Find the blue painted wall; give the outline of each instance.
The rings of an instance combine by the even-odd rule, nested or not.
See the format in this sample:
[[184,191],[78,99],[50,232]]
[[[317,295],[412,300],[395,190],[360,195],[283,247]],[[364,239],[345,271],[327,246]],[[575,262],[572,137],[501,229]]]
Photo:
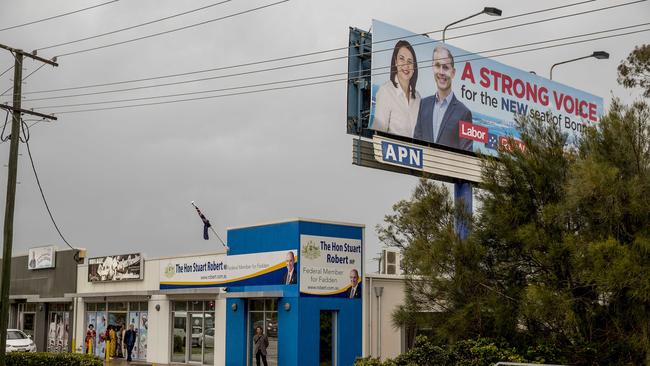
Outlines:
[[299,249],[299,222],[295,221],[293,222],[282,223],[227,230],[227,242],[230,249],[227,255],[233,255],[266,252],[284,250]]
[[[229,298],[226,302],[227,307],[226,312],[226,366],[239,366],[246,365],[247,341],[246,327],[247,325],[246,299]],[[237,304],[237,311],[232,311],[232,304]]]
[[362,312],[361,299],[301,297],[300,301],[300,332],[298,336],[299,341],[300,357],[297,365],[318,365],[320,350],[320,311],[337,311],[336,335],[337,341],[337,365],[353,365],[355,359],[361,356],[361,346]]
[[[290,285],[256,286],[245,286],[229,287],[227,292],[274,291],[282,291],[284,297],[278,299],[278,364],[284,366],[300,366],[319,365],[320,329],[320,311],[337,311],[337,364],[343,366],[352,365],[356,357],[361,356],[362,305],[360,299],[353,299],[330,297],[300,296],[299,285]],[[352,226],[304,221],[289,222],[228,230],[229,255],[247,254],[283,250],[299,250],[301,234],[356,239],[363,240],[363,228]],[[247,328],[246,298],[227,300],[226,332],[226,366],[246,366]],[[234,312],[230,309],[233,303],[237,303],[238,311]],[[290,304],[290,311],[285,311],[285,303]]]

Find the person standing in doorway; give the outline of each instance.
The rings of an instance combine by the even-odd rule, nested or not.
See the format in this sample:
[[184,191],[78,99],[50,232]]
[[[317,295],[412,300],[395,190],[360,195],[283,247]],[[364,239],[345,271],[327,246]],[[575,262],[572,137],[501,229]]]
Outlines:
[[264,366],[268,366],[266,358],[267,354],[267,348],[269,344],[267,336],[263,332],[262,326],[256,326],[256,333],[253,338],[254,344],[253,352],[255,356],[256,360],[256,365],[260,366],[260,358],[262,359]]
[[127,352],[127,360],[128,362],[132,361],[132,353],[136,340],[137,333],[134,329],[134,324],[132,323],[130,324],[129,325],[129,329],[125,332],[124,339],[124,343],[126,344]]

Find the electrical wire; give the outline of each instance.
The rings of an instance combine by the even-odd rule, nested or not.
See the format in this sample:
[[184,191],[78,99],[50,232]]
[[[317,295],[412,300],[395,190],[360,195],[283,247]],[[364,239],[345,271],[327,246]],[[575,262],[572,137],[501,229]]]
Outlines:
[[76,249],[70,245],[63,235],[54,218],[46,198],[36,170],[34,162],[29,143],[29,132],[28,134],[29,128],[24,126],[27,124],[21,120],[21,128],[23,129],[23,133],[26,137],[24,141],[27,147],[28,154],[30,161],[36,180],[41,196],[47,210],[49,216],[56,230],[61,238],[65,243],[69,247],[74,250]]
[[[276,81],[223,88],[199,91],[144,97],[82,103],[58,105],[43,106],[33,107],[36,109],[45,109],[75,107],[137,101],[201,94],[234,90],[296,82],[318,79],[349,74],[345,72],[343,73],[338,73],[306,77],[287,80]],[[470,53],[455,55],[454,57],[459,61],[465,61],[464,57],[480,54],[500,51],[554,42],[583,37],[606,33],[644,26],[650,25],[650,22],[635,25],[604,30],[548,40],[516,45]],[[360,71],[360,72],[384,70],[390,68],[390,66],[384,66]],[[419,63],[428,63],[433,60],[424,60]]]
[[[30,73],[24,77],[22,78],[22,82],[23,82],[46,65],[46,63],[42,63],[40,66]],[[1,94],[0,95],[1,96],[3,96],[8,92],[14,88],[12,87],[10,87]]]
[[12,66],[11,66],[7,69],[1,73],[0,72],[0,77],[2,76],[14,68],[13,64]]
[[92,9],[113,3],[120,0],[113,0],[107,2],[88,7],[53,16],[21,24],[0,29],[0,32],[21,27],[38,23],[58,18],[77,13]]
[[145,26],[153,24],[159,22],[171,19],[203,10],[226,3],[233,0],[224,0],[219,2],[211,4],[187,11],[175,14],[143,23],[107,32],[74,40],[38,48],[36,49],[39,51],[53,48],[71,44],[102,37]]
[[[46,90],[28,91],[22,94],[34,94],[55,92],[81,89],[116,85],[169,78],[216,71],[221,71],[230,69],[257,65],[261,64],[317,55],[336,51],[347,50],[354,46],[348,46],[329,49],[276,58],[261,60],[221,67],[157,76],[145,78],[126,80],[106,83],[102,83]],[[570,4],[523,13],[507,17],[502,17],[495,19],[448,28],[451,30],[479,25],[536,14],[589,3],[596,0],[589,0]],[[420,36],[418,34],[413,36],[401,37],[373,42],[375,44],[411,37]],[[428,34],[440,33],[443,29],[423,33]],[[337,57],[332,59],[348,58],[347,56]],[[625,4],[630,5],[637,2]],[[458,38],[459,36],[453,37]]]
[[[59,96],[26,99],[25,102],[34,101],[69,98],[74,97],[97,95],[114,93],[183,84],[241,76],[309,65],[325,62],[348,58],[350,56],[346,55],[323,59],[297,63],[261,69],[202,78],[198,78],[173,82],[150,85],[100,91]],[[448,38],[448,40],[462,38],[515,28],[568,17],[585,14],[585,12],[580,12],[562,16],[513,25],[479,32],[469,33]],[[180,74],[172,75],[168,77],[193,74],[203,72],[230,69],[261,63],[262,62],[255,62],[241,65],[230,66]],[[101,85],[95,85],[83,87],[67,88],[45,91],[25,93],[23,94],[29,94],[87,88],[125,83],[134,81],[125,81],[123,82],[108,83]],[[392,47],[379,50],[374,50],[370,52],[365,52],[362,54],[372,54],[382,52],[393,51]],[[647,0],[638,0],[628,3],[615,5],[612,7],[635,4]],[[588,12],[607,10],[611,9],[612,5],[604,8],[595,9]],[[156,79],[164,77],[150,78],[140,79],[136,81],[144,81]],[[430,40],[431,43],[436,41]],[[425,44],[426,42],[417,44]]]
[[10,114],[8,110],[6,110],[6,115],[5,120],[3,125],[2,130],[0,133],[0,143],[4,143],[4,142],[8,141],[10,136],[5,137],[4,135],[6,127],[8,123],[9,114]]
[[282,0],[277,2],[276,2],[253,8],[242,11],[224,16],[193,24],[169,30],[151,34],[127,40],[84,49],[61,54],[56,57],[61,57],[73,55],[120,45],[129,43],[158,36],[196,27],[218,21],[253,12],[288,2],[290,0]]
[[[121,109],[137,107],[176,103],[182,102],[204,100],[225,97],[252,94],[270,91],[280,90],[310,86],[343,81],[360,79],[368,76],[360,76],[358,77],[352,77],[329,80],[293,85],[233,93],[201,97],[181,99],[166,101],[120,106],[63,111],[54,113],[56,115],[77,113],[86,112],[100,111]],[[483,56],[462,60],[465,62],[489,58],[493,58],[542,50],[595,41],[598,40],[618,37],[650,31],[650,28],[641,30],[628,32],[614,35],[598,37],[590,39],[563,43],[562,44],[539,47],[531,49],[509,52],[487,56]],[[418,68],[430,67],[431,66],[421,66]],[[381,74],[388,74],[387,71]]]

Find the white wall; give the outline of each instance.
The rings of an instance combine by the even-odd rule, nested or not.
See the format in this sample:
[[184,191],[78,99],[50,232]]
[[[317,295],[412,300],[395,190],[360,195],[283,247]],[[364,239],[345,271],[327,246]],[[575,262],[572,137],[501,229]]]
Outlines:
[[158,258],[153,260],[145,260],[144,269],[144,279],[140,281],[106,282],[88,282],[88,264],[79,265],[77,271],[77,293],[117,292],[134,291],[147,291],[159,289],[159,262]]
[[225,362],[226,348],[225,344],[226,336],[226,324],[227,308],[226,299],[225,298],[221,299],[217,299],[215,303],[215,343],[214,348],[215,366],[225,366]]
[[[170,305],[170,301],[166,295],[152,295],[149,301],[149,313],[148,346],[147,361],[153,363],[169,363],[170,356],[171,334],[170,316],[171,312]],[[159,305],[159,310],[156,310],[156,305]]]
[[[364,280],[363,317],[362,328],[363,356],[381,357],[383,359],[390,358],[394,358],[402,352],[402,329],[393,327],[392,322],[392,312],[400,305],[404,304],[404,277],[398,275],[366,274]],[[376,297],[374,287],[383,287],[383,292],[381,297]],[[378,304],[381,303],[381,313],[379,314]]]

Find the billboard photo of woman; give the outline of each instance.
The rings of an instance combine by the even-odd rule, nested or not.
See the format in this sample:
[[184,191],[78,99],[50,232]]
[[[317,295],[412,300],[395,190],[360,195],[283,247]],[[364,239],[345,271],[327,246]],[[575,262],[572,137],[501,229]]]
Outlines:
[[371,128],[375,130],[412,138],[417,121],[421,98],[416,88],[418,73],[417,59],[414,49],[408,41],[401,40],[396,43],[392,54],[389,80],[380,86],[376,96],[376,103],[373,122]]

